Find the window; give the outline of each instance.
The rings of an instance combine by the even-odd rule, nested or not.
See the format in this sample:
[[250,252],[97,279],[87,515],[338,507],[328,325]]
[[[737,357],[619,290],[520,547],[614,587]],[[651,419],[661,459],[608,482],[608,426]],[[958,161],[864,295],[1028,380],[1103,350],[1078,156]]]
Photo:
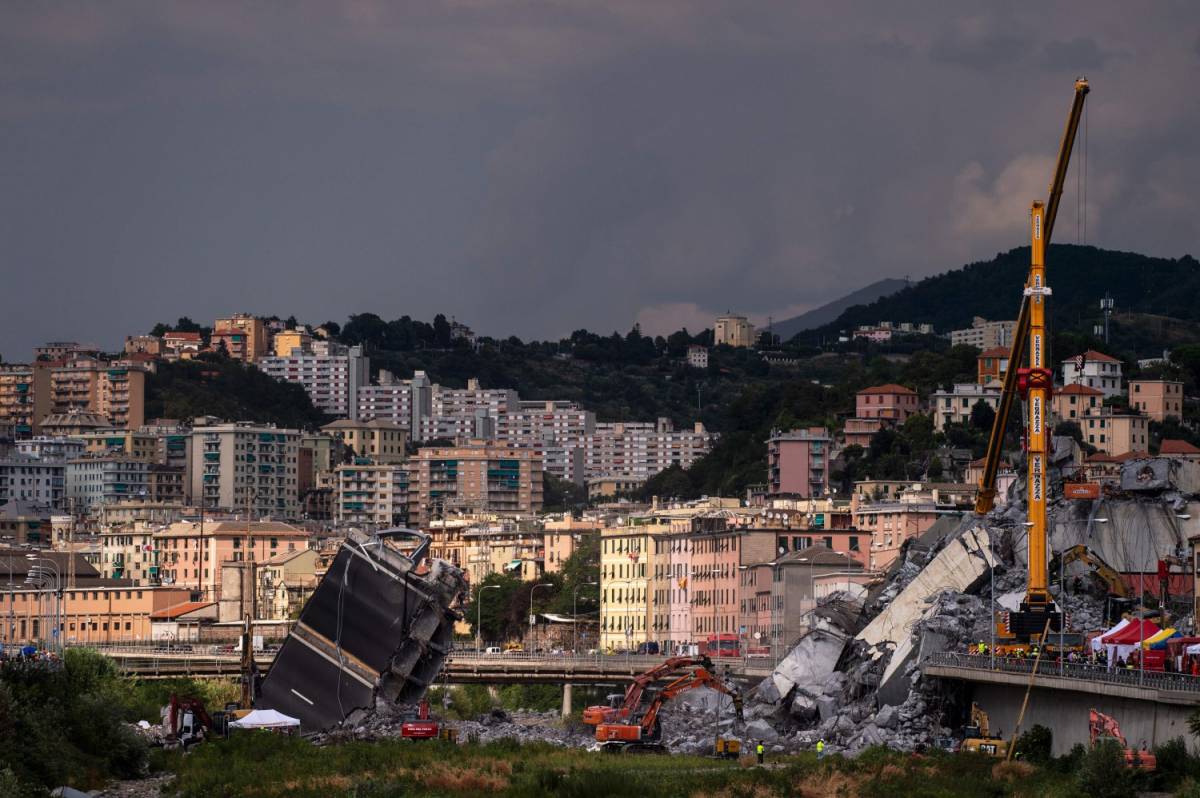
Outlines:
[[856,536],[850,536],[848,540],[848,547],[850,551],[860,551],[859,538]]

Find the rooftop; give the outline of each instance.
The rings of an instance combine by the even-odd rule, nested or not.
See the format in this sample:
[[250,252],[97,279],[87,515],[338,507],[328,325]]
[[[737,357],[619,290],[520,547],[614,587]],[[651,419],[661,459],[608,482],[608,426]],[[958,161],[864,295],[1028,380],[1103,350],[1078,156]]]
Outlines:
[[1102,396],[1104,391],[1080,384],[1071,384],[1057,390],[1057,393],[1064,395]]
[[892,394],[905,395],[916,395],[916,392],[904,386],[896,384],[885,384],[883,385],[871,387],[858,391],[858,395]]
[[1160,455],[1183,455],[1200,454],[1200,448],[1199,448],[1184,440],[1180,439],[1164,439],[1160,445]]
[[151,620],[173,620],[197,610],[215,606],[216,602],[189,601],[159,610],[152,612],[149,616]]
[[1076,363],[1081,357],[1085,362],[1099,362],[1120,363],[1118,359],[1094,350],[1088,350],[1080,355],[1062,360],[1061,362],[1065,364]]

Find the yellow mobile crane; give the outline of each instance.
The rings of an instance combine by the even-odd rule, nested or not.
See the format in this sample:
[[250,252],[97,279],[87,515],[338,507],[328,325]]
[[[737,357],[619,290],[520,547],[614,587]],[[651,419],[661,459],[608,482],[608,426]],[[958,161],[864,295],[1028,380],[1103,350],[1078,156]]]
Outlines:
[[[1073,102],[1061,143],[1047,203],[1033,202],[1030,220],[1032,252],[1030,270],[1024,291],[999,404],[991,432],[975,509],[977,514],[984,515],[994,506],[995,484],[1008,419],[1015,397],[1019,394],[1027,400],[1028,481],[1028,572],[1027,595],[1018,612],[1009,613],[1006,634],[1025,640],[1041,636],[1047,629],[1056,631],[1061,627],[1062,616],[1049,596],[1047,572],[1046,471],[1048,464],[1048,423],[1053,382],[1046,331],[1046,303],[1052,292],[1046,282],[1045,255],[1050,240],[1085,99],[1091,88],[1085,78],[1075,82]],[[1016,367],[1025,358],[1028,347],[1028,367]]]

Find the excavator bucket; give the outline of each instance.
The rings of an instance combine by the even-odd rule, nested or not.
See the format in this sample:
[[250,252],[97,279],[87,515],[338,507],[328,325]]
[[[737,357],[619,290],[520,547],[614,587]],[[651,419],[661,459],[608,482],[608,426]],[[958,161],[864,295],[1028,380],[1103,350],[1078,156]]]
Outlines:
[[[459,616],[450,607],[467,586],[461,570],[441,560],[430,560],[428,567],[420,566],[430,539],[417,531],[394,529],[367,536],[354,533],[345,541],[276,657],[263,684],[255,707],[274,709],[300,719],[303,733],[328,729],[346,722],[355,723],[381,703],[416,704],[439,674],[452,644],[453,623]],[[387,542],[398,537],[416,538],[419,543],[406,553]]]

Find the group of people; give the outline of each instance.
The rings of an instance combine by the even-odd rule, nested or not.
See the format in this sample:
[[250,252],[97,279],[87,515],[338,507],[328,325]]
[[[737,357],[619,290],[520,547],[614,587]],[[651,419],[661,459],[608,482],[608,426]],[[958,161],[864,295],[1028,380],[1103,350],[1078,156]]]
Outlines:
[[[755,751],[757,758],[757,764],[762,765],[765,760],[765,746],[764,741],[759,739],[755,747]],[[815,746],[818,760],[823,759],[825,747],[825,743],[823,739],[819,739]]]
[[[1141,652],[1135,648],[1126,655],[1115,654],[1110,657],[1109,647],[1102,647],[1098,650],[1091,650],[1084,652],[1073,650],[1066,652],[1065,659],[1066,664],[1079,664],[1121,670],[1139,670],[1143,665]],[[1200,677],[1200,655],[1185,654],[1178,658],[1167,656],[1163,661],[1161,670],[1168,673],[1175,673]],[[1031,643],[1027,648],[1022,646],[997,648],[996,657],[1007,660],[1032,660],[1039,656],[1040,649],[1036,643]],[[986,642],[980,641],[967,647],[968,653],[979,656],[989,656],[992,650]],[[1063,658],[1061,652],[1041,652],[1046,662],[1052,662],[1057,665]]]

